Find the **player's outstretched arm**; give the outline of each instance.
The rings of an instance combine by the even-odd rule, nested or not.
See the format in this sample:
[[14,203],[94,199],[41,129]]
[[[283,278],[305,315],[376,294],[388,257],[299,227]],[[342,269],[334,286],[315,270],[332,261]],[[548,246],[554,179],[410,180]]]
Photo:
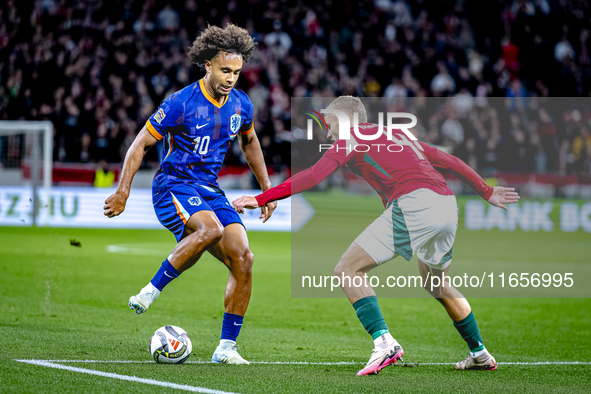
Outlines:
[[244,209],[254,209],[259,206],[262,206],[270,201],[274,201],[283,199],[311,188],[317,185],[323,180],[339,168],[339,164],[334,160],[325,156],[318,161],[315,165],[305,170],[300,172],[278,185],[265,191],[261,194],[255,197],[247,196],[243,196],[237,199],[232,203],[235,210],[240,213],[244,213]]
[[233,208],[239,213],[244,213],[244,209],[255,209],[259,207],[258,203],[255,197],[251,196],[247,196],[245,195],[233,201],[232,204]]
[[500,186],[494,186],[492,195],[487,201],[492,205],[507,210],[507,207],[503,204],[509,204],[518,202],[520,198],[518,194],[514,188],[508,188]]
[[450,171],[460,180],[472,188],[475,192],[492,205],[507,210],[506,204],[517,203],[519,199],[518,193],[512,188],[500,187],[502,186],[491,187],[486,184],[480,175],[464,162],[458,158],[448,154],[434,147],[428,145],[421,142],[425,153],[430,163],[434,167],[445,169]]
[[[239,141],[246,160],[258,181],[263,191],[265,191],[271,188],[271,184],[258,138],[255,131],[253,130],[247,134],[239,133]],[[261,214],[259,218],[263,219],[263,223],[267,221],[271,216],[277,205],[277,202],[270,202],[261,206]]]
[[127,199],[129,195],[132,181],[140,166],[144,156],[149,149],[156,144],[157,139],[151,135],[145,125],[133,142],[127,153],[125,158],[117,191],[105,200],[104,211],[104,215],[110,218],[120,215],[124,211]]

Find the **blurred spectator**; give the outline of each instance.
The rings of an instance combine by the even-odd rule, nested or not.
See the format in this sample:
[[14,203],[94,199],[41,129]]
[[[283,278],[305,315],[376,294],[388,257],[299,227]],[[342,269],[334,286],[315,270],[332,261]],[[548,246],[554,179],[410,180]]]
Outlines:
[[279,84],[273,84],[270,91],[271,113],[274,117],[289,118],[290,98],[288,94],[284,91],[283,87]]
[[95,174],[94,187],[112,187],[114,183],[115,179],[115,175],[113,171],[111,171],[108,165],[105,161],[99,161]]
[[168,3],[167,2],[163,9],[157,14],[157,18],[158,26],[160,29],[172,31],[176,30],[179,27],[180,19],[178,12],[172,8],[172,4]]
[[584,159],[591,157],[591,134],[590,134],[587,126],[581,125],[579,130],[579,134],[575,137],[572,144],[573,164],[573,171],[579,171],[590,170],[584,167],[589,163]]
[[521,81],[517,78],[516,78],[511,81],[510,87],[507,90],[506,96],[512,98],[521,98],[526,96],[526,91],[524,87],[522,86]]
[[540,139],[541,145],[546,155],[546,171],[551,172],[557,169],[557,159],[558,145],[556,139],[556,126],[553,121],[550,114],[543,108],[539,110],[540,125],[538,132]]
[[511,6],[511,12],[513,19],[517,19],[520,16],[525,17],[530,16],[534,16],[536,12],[536,9],[532,1],[526,0],[514,0]]
[[445,65],[442,61],[438,61],[436,65],[438,72],[433,78],[430,85],[431,90],[435,96],[441,96],[445,94],[449,94],[454,92],[456,87],[455,81],[451,75],[449,75],[448,71]]
[[155,25],[149,18],[149,15],[147,11],[143,11],[140,16],[136,21],[133,26],[133,28],[134,32],[138,33],[145,32],[150,32],[154,29]]
[[448,116],[446,120],[442,123],[441,128],[441,132],[443,144],[447,146],[451,146],[455,148],[463,142],[464,138],[464,130],[462,125],[457,119],[457,112],[455,108],[451,107],[448,110]]
[[273,23],[273,31],[265,36],[264,41],[269,51],[269,55],[272,55],[274,59],[282,59],[292,47],[292,41],[290,37],[286,32],[282,31],[282,22],[276,19]]
[[519,56],[520,49],[512,42],[510,41],[508,37],[504,37],[501,43],[501,46],[503,53],[504,66],[506,70],[508,70],[513,78],[517,77],[518,73],[520,69]]
[[[291,97],[350,95],[396,97],[454,96],[440,108],[422,109],[425,142],[452,146],[475,168],[492,170],[589,171],[590,149],[588,129],[591,109],[577,100],[579,115],[574,116],[574,108],[560,108],[539,102],[532,109],[525,98],[590,96],[591,92],[591,48],[588,1],[509,0],[485,2],[473,0],[426,1],[422,0],[380,0],[356,2],[321,2],[184,0],[169,2],[131,0],[75,2],[36,1],[31,8],[9,0],[0,13],[0,119],[48,119],[55,123],[54,160],[120,162],[139,130],[164,98],[204,76],[204,72],[190,63],[184,52],[207,23],[220,26],[230,21],[248,29],[260,44],[249,64],[245,64],[237,87],[249,94],[255,106],[255,127],[262,139],[268,164],[289,164],[289,149],[285,150],[285,137],[289,132]],[[144,164],[156,165],[161,152],[155,148],[147,153]],[[240,149],[228,151],[228,163],[240,163]],[[505,106],[493,105],[490,96],[509,97]],[[518,113],[520,128],[516,127],[511,113]]]
[[391,84],[387,86],[384,92],[383,97],[407,97],[408,95],[406,87],[403,85],[399,78],[395,77],[391,79]]
[[554,49],[554,57],[557,62],[562,62],[568,59],[572,59],[576,56],[573,48],[571,44],[568,40],[567,34],[564,34],[561,39],[556,45]]

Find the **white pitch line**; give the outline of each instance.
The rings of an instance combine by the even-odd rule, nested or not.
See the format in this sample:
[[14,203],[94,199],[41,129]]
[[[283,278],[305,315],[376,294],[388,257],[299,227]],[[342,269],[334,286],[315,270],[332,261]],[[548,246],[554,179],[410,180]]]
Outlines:
[[42,366],[47,367],[94,375],[128,381],[147,384],[157,386],[193,392],[211,394],[234,394],[234,393],[215,390],[194,386],[184,385],[168,382],[142,378],[134,376],[123,375],[95,370],[82,368],[67,366],[58,364],[44,360],[15,360],[15,361]]
[[[14,361],[29,362],[33,361],[37,362],[60,363],[102,363],[129,364],[154,363],[153,361],[135,360],[16,360]],[[361,365],[366,364],[363,362],[346,361],[342,362],[316,362],[294,361],[250,361],[251,364],[287,365]],[[546,361],[542,362],[498,362],[499,365],[591,365],[591,362],[585,361]],[[418,362],[413,363],[402,363],[397,365],[417,365],[436,366],[455,365],[456,363],[419,362]],[[195,360],[197,361],[188,361],[184,364],[215,364],[210,361]]]
[[[295,361],[291,362],[271,361],[250,361],[251,364],[273,364],[280,365],[284,364],[289,365],[358,365],[365,364],[362,362],[356,362],[352,361],[348,362],[304,362],[306,361],[299,362]],[[74,360],[60,360],[56,359],[54,360],[41,360],[43,361],[58,363],[116,363],[120,364],[149,363],[154,363],[154,361],[148,360]],[[183,364],[217,364],[211,361],[196,360],[194,361],[187,361]],[[18,361],[25,361],[23,360],[15,360]],[[40,360],[34,360],[37,361],[42,361]]]

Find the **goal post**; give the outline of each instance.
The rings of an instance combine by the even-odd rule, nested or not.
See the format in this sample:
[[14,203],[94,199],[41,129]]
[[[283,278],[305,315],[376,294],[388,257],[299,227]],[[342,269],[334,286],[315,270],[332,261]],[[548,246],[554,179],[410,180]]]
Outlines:
[[40,164],[42,168],[42,185],[45,192],[49,194],[52,184],[52,171],[53,131],[54,127],[51,121],[20,121],[0,121],[0,186],[22,186],[25,182],[23,173],[27,168],[30,180],[32,203],[31,215],[33,227],[37,224],[37,217],[38,195]]

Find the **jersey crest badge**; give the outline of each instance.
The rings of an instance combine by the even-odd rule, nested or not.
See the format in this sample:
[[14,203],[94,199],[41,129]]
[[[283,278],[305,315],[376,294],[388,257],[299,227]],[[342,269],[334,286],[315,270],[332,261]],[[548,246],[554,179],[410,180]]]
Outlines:
[[195,196],[193,197],[191,197],[188,201],[191,205],[196,206],[202,205],[201,204],[202,202],[200,198]]
[[230,121],[230,127],[232,134],[234,134],[238,132],[240,125],[241,117],[239,114],[235,114],[231,116]]
[[157,124],[161,124],[162,120],[166,117],[165,116],[164,112],[162,108],[160,108],[156,113],[154,116],[154,120],[155,120],[159,123]]

